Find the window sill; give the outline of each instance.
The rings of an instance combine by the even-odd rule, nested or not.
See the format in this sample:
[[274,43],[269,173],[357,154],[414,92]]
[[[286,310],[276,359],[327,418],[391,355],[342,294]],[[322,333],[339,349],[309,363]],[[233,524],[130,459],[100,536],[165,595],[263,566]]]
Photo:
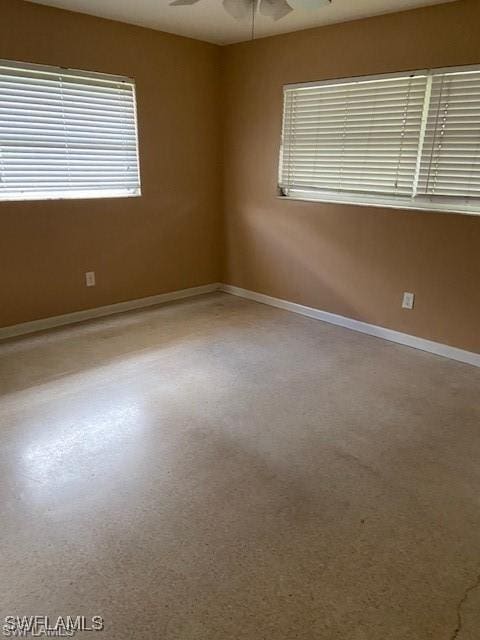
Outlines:
[[3,197],[0,194],[0,205],[3,203],[26,202],[64,201],[91,200],[102,199],[100,200],[112,199],[137,198],[143,196],[140,191],[137,193],[118,193],[120,192],[100,193],[68,194],[69,193],[59,194],[48,194],[43,195],[35,194],[24,194],[17,196],[9,197],[11,196]]
[[287,201],[296,201],[317,204],[337,204],[353,206],[384,208],[411,211],[424,211],[432,213],[461,214],[465,215],[480,216],[480,206],[476,209],[470,205],[447,205],[443,203],[423,201],[425,202],[414,202],[408,199],[395,202],[391,200],[379,198],[373,198],[370,200],[357,200],[354,198],[340,198],[322,194],[322,195],[306,193],[304,194],[276,195],[277,199]]

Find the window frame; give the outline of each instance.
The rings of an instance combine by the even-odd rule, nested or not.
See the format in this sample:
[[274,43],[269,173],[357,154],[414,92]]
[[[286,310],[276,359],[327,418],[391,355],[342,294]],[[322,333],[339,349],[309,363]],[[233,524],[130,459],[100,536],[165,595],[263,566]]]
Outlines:
[[67,78],[97,82],[120,83],[128,84],[131,88],[133,104],[133,122],[135,133],[135,148],[138,185],[136,192],[129,193],[120,189],[102,193],[97,191],[52,190],[43,194],[23,192],[19,191],[18,194],[3,197],[0,189],[0,204],[18,202],[34,202],[72,200],[84,200],[128,198],[137,198],[142,196],[141,172],[139,146],[138,117],[136,83],[134,78],[95,71],[80,70],[57,66],[10,60],[0,57],[0,69],[4,67],[13,70],[37,72],[45,75],[60,76]]
[[[413,70],[390,73],[329,79],[299,83],[284,84],[283,91],[282,124],[278,168],[278,199],[288,201],[297,201],[313,203],[339,204],[397,209],[402,210],[423,211],[472,215],[480,215],[480,197],[473,203],[471,197],[464,197],[469,201],[462,204],[457,200],[453,202],[449,196],[442,196],[415,195],[419,177],[431,100],[431,91],[434,76],[445,74],[480,71],[480,64]],[[392,196],[375,194],[366,192],[362,193],[328,191],[294,188],[290,188],[288,193],[284,193],[284,189],[281,185],[282,177],[283,150],[287,116],[286,109],[287,92],[292,89],[353,84],[357,83],[402,78],[418,77],[426,77],[427,81],[417,155],[417,165],[415,179],[412,185],[412,196]]]

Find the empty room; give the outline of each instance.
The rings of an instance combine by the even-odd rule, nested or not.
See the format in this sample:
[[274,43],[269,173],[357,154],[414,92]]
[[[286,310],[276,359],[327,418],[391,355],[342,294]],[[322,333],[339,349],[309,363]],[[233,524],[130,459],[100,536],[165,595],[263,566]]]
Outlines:
[[0,637],[65,637],[125,640],[480,640],[480,0],[0,0],[0,558]]

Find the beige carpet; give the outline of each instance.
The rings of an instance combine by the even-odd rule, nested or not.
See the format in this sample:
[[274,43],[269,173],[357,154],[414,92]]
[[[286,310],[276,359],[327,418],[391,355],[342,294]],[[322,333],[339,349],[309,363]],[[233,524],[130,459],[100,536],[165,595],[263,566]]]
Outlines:
[[445,359],[220,293],[5,342],[0,348],[0,470],[1,548],[0,615],[101,615],[105,621],[104,633],[78,633],[78,638],[172,640],[454,640],[480,639],[480,370]]

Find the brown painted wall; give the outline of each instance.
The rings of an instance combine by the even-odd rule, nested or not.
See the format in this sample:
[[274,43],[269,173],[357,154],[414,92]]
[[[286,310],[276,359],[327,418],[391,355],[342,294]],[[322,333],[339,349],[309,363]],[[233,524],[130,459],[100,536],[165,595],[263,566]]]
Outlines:
[[[480,352],[480,218],[436,213],[417,213],[364,207],[287,202],[276,199],[276,179],[282,105],[282,86],[286,83],[392,71],[480,62],[480,2],[471,0],[295,33],[224,48],[144,29],[13,0],[0,0],[0,57],[127,75],[137,80],[143,197],[136,199],[0,203],[0,326],[221,280],[221,261],[226,282],[471,350]],[[407,289],[418,294],[414,312],[400,310],[401,294]],[[82,275],[88,270],[96,270],[98,286],[86,289]],[[224,165],[220,162],[220,140],[224,138]]]
[[[282,85],[289,83],[433,67],[480,63],[480,1],[460,0],[454,3],[310,30],[232,46],[223,51],[225,175],[225,233],[226,241],[225,282],[480,353],[480,217],[326,204],[296,203],[275,198],[282,109]],[[402,291],[413,291],[417,294],[415,311],[401,310]]]
[[[219,83],[220,48],[193,40],[14,0],[0,0],[0,58],[42,63],[130,76],[136,78],[143,196],[132,199],[0,203],[0,326],[217,281],[220,276],[220,212]],[[84,284],[84,271],[96,270],[98,286],[87,289]]]

